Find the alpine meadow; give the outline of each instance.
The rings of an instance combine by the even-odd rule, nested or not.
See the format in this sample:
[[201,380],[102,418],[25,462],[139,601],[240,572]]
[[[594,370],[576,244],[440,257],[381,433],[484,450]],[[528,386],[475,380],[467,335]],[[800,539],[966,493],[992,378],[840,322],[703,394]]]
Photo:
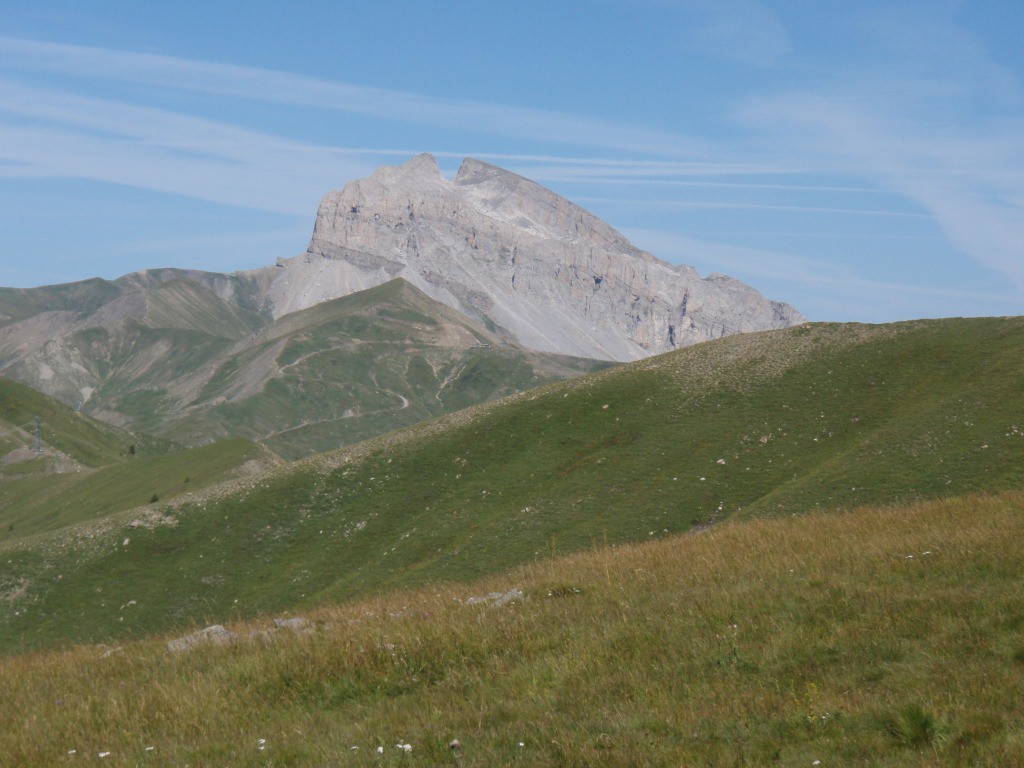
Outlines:
[[[109,750],[109,764],[193,765],[456,764],[797,764],[814,761],[903,765],[1012,764],[1024,757],[1018,701],[1024,682],[1024,624],[1019,537],[1024,438],[1020,407],[1024,375],[1024,321],[1017,319],[923,321],[881,326],[816,324],[721,339],[527,392],[174,499],[26,536],[8,535],[2,545],[7,691],[5,753],[30,766]],[[186,652],[168,653],[169,642],[212,624],[228,625],[223,636],[197,634]]]

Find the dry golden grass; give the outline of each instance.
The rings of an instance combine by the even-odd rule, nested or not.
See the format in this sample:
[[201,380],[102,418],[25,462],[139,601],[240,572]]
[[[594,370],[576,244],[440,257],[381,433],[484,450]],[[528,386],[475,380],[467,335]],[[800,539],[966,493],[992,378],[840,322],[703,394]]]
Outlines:
[[[278,633],[274,642],[243,640],[228,648],[205,647],[177,657],[166,652],[166,638],[129,643],[118,649],[91,646],[0,659],[0,752],[2,765],[218,766],[455,765],[767,765],[1024,765],[1024,496],[1017,493],[899,507],[727,524],[693,535],[595,551],[531,565],[501,578],[468,586],[443,585],[320,610],[312,634]],[[469,597],[520,588],[526,596],[500,608],[470,603]],[[266,622],[230,628],[244,636]]]

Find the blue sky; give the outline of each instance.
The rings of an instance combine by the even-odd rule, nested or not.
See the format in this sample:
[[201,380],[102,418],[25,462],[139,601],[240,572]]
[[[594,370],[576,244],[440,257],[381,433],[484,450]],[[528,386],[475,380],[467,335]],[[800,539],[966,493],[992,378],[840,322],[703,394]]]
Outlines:
[[820,320],[888,321],[920,317],[1024,314],[1024,2],[821,2],[810,0],[535,0],[451,2],[63,2],[0,2],[0,285],[27,287],[165,266],[225,271],[256,268],[305,250],[321,195],[375,169],[429,150],[450,175],[464,156],[476,156],[532,178],[598,214],[644,249],[666,260],[732,275]]

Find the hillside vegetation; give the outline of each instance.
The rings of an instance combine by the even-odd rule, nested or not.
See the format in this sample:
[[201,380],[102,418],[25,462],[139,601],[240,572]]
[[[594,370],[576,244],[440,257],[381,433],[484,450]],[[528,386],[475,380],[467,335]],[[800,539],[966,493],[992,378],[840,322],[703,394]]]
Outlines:
[[[175,450],[171,443],[114,428],[80,413],[28,387],[0,378],[0,541],[11,541],[178,496],[241,475],[249,475],[280,463],[279,459],[264,447],[243,439],[229,440],[195,449]],[[36,415],[40,418],[40,450],[35,450],[34,431]]]
[[[0,658],[0,753],[7,764],[31,766],[95,763],[111,766],[542,766],[861,765],[884,766],[1007,766],[1024,764],[1024,553],[1024,495],[1014,493],[789,518],[728,522],[705,532],[637,545],[615,546],[520,567],[507,574],[469,585],[441,584],[309,614],[311,631],[266,633],[270,620],[230,625],[242,638],[235,645],[170,655],[163,639]],[[470,599],[493,592],[514,598],[507,602]]]
[[403,280],[393,280],[385,284],[286,315],[215,361],[216,370],[200,374],[205,383],[185,409],[168,399],[166,408],[139,420],[152,426],[156,432],[189,444],[234,435],[259,439],[284,458],[293,459],[367,439],[423,420],[543,384],[606,368],[609,363],[531,352],[503,342],[497,335],[473,324],[461,314],[433,300]]
[[[25,385],[0,377],[0,457],[6,457],[0,465],[0,476],[6,476],[54,471],[54,457],[59,453],[63,461],[87,467],[97,467],[123,460],[128,454],[129,446],[137,439],[128,433],[79,414],[75,410]],[[42,435],[47,446],[57,452],[51,451],[49,457],[29,455],[36,416],[41,419]],[[33,466],[24,466],[28,461],[34,461]]]
[[165,500],[239,476],[247,476],[281,463],[279,459],[263,447],[248,440],[236,439],[222,441],[213,445],[135,458],[92,471],[65,473],[5,480],[0,488],[0,542],[49,531]]
[[728,338],[522,394],[300,463],[212,493],[24,541],[0,544],[0,596],[11,608],[0,616],[0,645],[25,649],[67,641],[91,642],[277,611],[296,610],[440,581],[478,578],[557,554],[684,533],[727,519],[804,514],[814,510],[1024,488],[1024,319],[920,321],[888,326],[820,325]]

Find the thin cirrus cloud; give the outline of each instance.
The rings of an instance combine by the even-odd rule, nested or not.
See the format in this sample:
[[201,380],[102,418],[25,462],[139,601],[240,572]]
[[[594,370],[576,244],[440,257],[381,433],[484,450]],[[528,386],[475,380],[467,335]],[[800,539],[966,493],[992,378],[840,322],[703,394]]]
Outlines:
[[0,176],[75,177],[129,185],[216,202],[290,214],[309,213],[311,183],[320,182],[325,189],[331,179],[365,174],[373,165],[333,148],[301,143],[161,109],[127,104],[107,99],[77,96],[0,79],[0,161]]
[[682,45],[712,56],[760,66],[770,66],[792,50],[788,33],[776,11],[756,0],[689,0],[681,3],[683,12],[690,16],[689,32],[683,35]]
[[774,131],[776,146],[794,154],[817,156],[819,162],[845,175],[870,178],[926,209],[949,241],[979,264],[1004,275],[1024,296],[1024,207],[1020,202],[1023,179],[1019,172],[1024,166],[1024,121],[979,122],[970,133],[919,123],[907,115],[865,106],[865,100],[851,94],[798,93],[749,102],[743,116],[766,131]]
[[747,99],[736,110],[734,118],[771,146],[782,163],[795,158],[847,178],[868,180],[907,199],[929,213],[948,242],[979,265],[1000,274],[1017,293],[1017,312],[1024,293],[1024,119],[1019,74],[996,62],[981,39],[959,18],[965,12],[957,2],[931,7],[913,5],[872,9],[849,21],[870,57],[838,69],[818,83]]
[[183,59],[168,56],[0,37],[0,67],[10,71],[45,73],[142,84],[208,94],[351,113],[395,121],[461,129],[527,139],[658,154],[675,158],[705,156],[710,146],[706,142],[690,137],[561,112],[455,99],[438,98],[407,92],[325,80],[271,70]]
[[669,199],[642,199],[620,198],[576,197],[578,202],[587,203],[597,203],[620,206],[634,205],[649,208],[663,208],[721,210],[729,209],[770,211],[800,213],[816,213],[920,219],[931,219],[931,214],[886,209],[852,208],[829,206],[766,204],[741,201],[731,202],[712,202]]
[[[373,169],[372,157],[387,155],[402,157],[421,151],[348,148],[305,143],[161,108],[84,95],[5,77],[0,81],[0,176],[72,176],[137,186],[218,202],[298,215],[310,209],[310,190],[324,190],[342,179],[365,175]],[[209,63],[164,56],[0,37],[0,65],[12,72],[61,75],[62,84],[123,81],[204,94],[226,95],[263,102],[288,103],[382,118],[471,128],[483,132],[625,150],[656,151],[663,159],[584,158],[552,155],[479,153],[479,158],[539,163],[520,171],[543,182],[599,183],[627,179],[634,183],[670,177],[761,176],[789,173],[794,169],[762,162],[705,159],[727,156],[708,142],[563,113],[427,97],[411,93],[338,83],[263,69]],[[701,160],[672,159],[697,153]],[[27,130],[24,120],[38,122]],[[460,155],[441,151],[440,157]]]

